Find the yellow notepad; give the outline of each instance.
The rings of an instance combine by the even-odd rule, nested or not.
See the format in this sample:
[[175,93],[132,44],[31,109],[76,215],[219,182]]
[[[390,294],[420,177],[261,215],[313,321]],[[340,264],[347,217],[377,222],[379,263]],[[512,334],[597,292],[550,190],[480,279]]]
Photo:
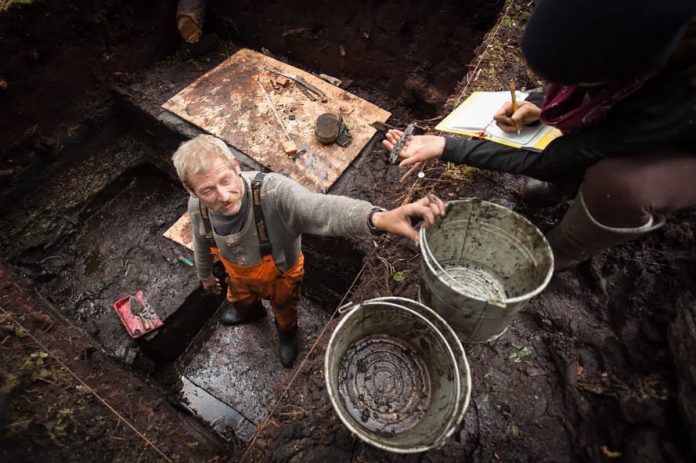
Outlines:
[[[510,92],[502,91],[500,92],[474,92],[450,114],[436,126],[436,130],[445,132],[461,134],[484,139],[517,148],[522,148],[535,151],[543,151],[551,141],[563,134],[557,129],[540,123],[523,127],[519,133],[506,133],[497,126],[493,118],[496,112],[506,103],[510,101]],[[529,94],[521,92],[516,92],[517,101],[523,101]]]

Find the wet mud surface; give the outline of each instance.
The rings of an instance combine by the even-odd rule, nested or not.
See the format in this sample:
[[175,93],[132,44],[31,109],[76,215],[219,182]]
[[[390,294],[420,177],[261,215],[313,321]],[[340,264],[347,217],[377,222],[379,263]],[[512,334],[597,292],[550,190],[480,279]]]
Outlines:
[[[192,346],[185,356],[177,362],[182,375],[197,386],[203,389],[238,412],[242,417],[232,430],[240,439],[249,440],[258,424],[266,418],[278,395],[290,379],[292,370],[281,367],[278,357],[278,337],[269,307],[268,316],[263,320],[245,325],[228,327],[220,326],[212,327],[208,337],[203,337],[201,346]],[[302,299],[299,306],[298,335],[301,342],[300,357],[306,355],[308,346],[312,345],[329,316],[320,307]]]
[[[668,334],[682,323],[678,322],[688,314],[678,302],[695,285],[689,259],[694,213],[672,218],[666,229],[642,241],[629,244],[595,258],[590,265],[553,278],[548,288],[529,303],[503,336],[491,343],[464,345],[474,378],[471,402],[462,424],[444,447],[406,459],[433,461],[605,461],[619,457],[621,461],[689,461],[693,455],[680,409],[693,400],[684,395],[694,382],[691,375],[677,376],[675,368],[691,368],[693,361],[673,356],[670,343],[683,345]],[[308,360],[283,403],[303,411],[295,416],[273,416],[280,427],[266,426],[247,455],[253,461],[333,458],[338,461],[403,461],[403,457],[377,450],[350,436],[326,398],[325,384],[316,378],[323,375],[324,341]],[[420,284],[417,257],[409,244],[379,249],[376,253],[393,264],[393,270],[377,259],[361,276],[360,284],[350,296],[353,301],[391,294],[415,298]],[[466,188],[470,194],[511,205],[542,227],[559,218],[562,208],[534,213],[516,205],[513,195],[500,196],[512,178],[502,175],[495,184],[490,181],[496,176],[488,174]],[[398,283],[392,278],[396,270],[407,277]]]
[[[279,383],[274,392],[282,395],[247,445],[233,436],[227,444],[170,406],[181,380],[176,370],[156,368],[157,352],[193,346],[180,358],[185,362],[200,354],[207,339],[224,338],[231,330],[218,330],[211,311],[200,319],[178,318],[179,331],[148,352],[131,369],[112,361],[129,357],[120,347],[130,342],[118,324],[104,323],[114,301],[140,284],[159,288],[154,302],[166,312],[174,307],[216,307],[218,302],[203,299],[191,269],[176,262],[177,249],[160,235],[185,209],[185,196],[175,181],[167,158],[179,142],[199,131],[161,111],[160,104],[242,45],[266,49],[290,63],[343,78],[349,91],[394,113],[393,125],[446,113],[458,97],[471,91],[501,89],[513,78],[521,88],[537,86],[514,55],[519,29],[530,6],[515,5],[510,16],[500,19],[494,60],[477,38],[495,22],[499,1],[473,6],[417,4],[409,11],[396,3],[302,7],[241,2],[232,7],[213,3],[209,26],[227,34],[214,52],[192,60],[171,53],[179,46],[172,23],[174,2],[115,3],[103,0],[92,6],[49,1],[0,16],[2,62],[0,74],[10,85],[0,92],[0,141],[9,147],[0,155],[0,170],[13,172],[1,186],[2,311],[1,331],[0,452],[9,461],[158,461],[161,456],[96,397],[80,392],[81,385],[55,359],[60,358],[173,460],[182,461],[364,461],[694,461],[696,371],[693,362],[696,278],[693,212],[670,217],[664,229],[603,254],[571,272],[554,277],[546,290],[528,304],[503,336],[494,342],[465,345],[473,380],[471,402],[464,419],[443,447],[419,455],[401,456],[385,452],[357,440],[339,420],[328,398],[323,368],[326,344],[339,319],[335,318],[303,340],[303,353],[289,383]],[[357,237],[345,240],[306,237],[308,302],[327,319],[341,303],[391,295],[416,299],[420,288],[420,255],[415,245],[394,237]],[[377,136],[331,190],[390,208],[433,191],[444,199],[476,197],[511,208],[545,231],[560,219],[568,203],[542,210],[527,209],[519,200],[522,178],[435,163],[424,166],[424,179],[397,183],[403,171],[390,165]],[[259,362],[276,361],[274,337],[259,355]],[[222,341],[215,346],[217,363],[230,362]],[[433,120],[418,120],[419,132],[432,130]],[[43,346],[25,334],[13,321],[19,321]]]
[[[470,405],[461,425],[442,448],[411,456],[397,455],[378,450],[351,436],[326,398],[323,364],[327,339],[307,358],[297,379],[281,402],[280,410],[258,434],[244,456],[251,461],[518,461],[691,461],[694,452],[684,419],[693,403],[687,391],[693,391],[693,361],[683,357],[691,330],[682,325],[693,317],[692,305],[686,304],[695,285],[693,232],[696,214],[688,213],[670,217],[664,230],[604,253],[569,273],[555,276],[542,294],[532,299],[501,338],[489,343],[465,345],[474,381]],[[524,179],[514,176],[440,164],[425,166],[423,180],[396,187],[401,171],[386,164],[386,152],[376,145],[354,165],[359,172],[349,169],[336,189],[389,207],[431,191],[446,199],[474,197],[512,208],[545,232],[561,218],[568,203],[541,210],[529,210],[518,198]],[[381,238],[375,250],[370,241],[364,244],[366,265],[358,284],[348,295],[349,300],[358,301],[391,294],[416,299],[420,284],[419,253],[412,244],[393,238]],[[525,82],[521,69],[502,59],[490,64],[503,73],[487,74],[469,89],[500,89],[510,77]],[[677,341],[671,334],[675,329],[686,334],[683,341]],[[515,43],[516,37],[503,33],[503,43]],[[370,183],[394,187],[373,189]],[[331,321],[327,331],[333,331],[337,320]],[[525,85],[536,86],[530,78]]]
[[80,162],[58,171],[19,204],[7,218],[4,249],[21,275],[34,281],[38,290],[60,311],[83,328],[113,355],[131,363],[138,352],[138,347],[127,335],[119,323],[114,323],[113,302],[142,289],[154,312],[165,322],[198,287],[193,277],[194,270],[179,264],[178,255],[189,254],[161,235],[186,209],[186,196],[172,179],[147,162],[148,149],[131,139],[124,138],[113,146],[104,147],[85,157]]
[[165,456],[178,461],[206,461],[223,452],[234,456],[234,448],[226,448],[209,436],[205,428],[173,407],[165,398],[162,390],[149,380],[129,372],[103,352],[102,348],[81,330],[50,310],[42,301],[36,299],[34,290],[16,281],[5,265],[0,264],[0,347],[3,356],[0,365],[0,432],[0,460],[7,461],[77,462],[82,461],[129,461],[160,462]]
[[0,61],[0,77],[7,85],[0,93],[0,142],[4,148],[0,154],[0,169],[11,172],[0,185],[0,199],[34,181],[39,173],[46,171],[69,156],[68,146],[75,142],[86,142],[96,129],[101,130],[112,111],[113,105],[107,83],[117,77],[123,78],[136,70],[177,50],[176,30],[169,24],[175,10],[174,3],[153,1],[123,3],[109,0],[95,2],[50,0],[37,2],[28,7],[14,5],[0,14],[0,54],[5,58]]

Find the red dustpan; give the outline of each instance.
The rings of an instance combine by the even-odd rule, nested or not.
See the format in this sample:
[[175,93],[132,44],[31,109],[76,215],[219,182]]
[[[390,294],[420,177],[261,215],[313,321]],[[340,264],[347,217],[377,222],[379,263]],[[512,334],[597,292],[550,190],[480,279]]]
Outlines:
[[136,339],[159,328],[163,323],[158,314],[149,306],[144,297],[143,291],[138,290],[134,295],[129,295],[116,301],[113,306],[126,330],[131,338]]

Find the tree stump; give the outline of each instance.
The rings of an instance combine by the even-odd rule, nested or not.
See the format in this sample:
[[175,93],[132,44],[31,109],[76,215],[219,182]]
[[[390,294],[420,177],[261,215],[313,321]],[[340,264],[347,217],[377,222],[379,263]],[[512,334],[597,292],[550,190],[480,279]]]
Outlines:
[[206,7],[206,0],[179,0],[176,13],[177,21],[177,27],[183,39],[189,43],[197,43],[201,38],[203,34],[203,24],[205,19]]

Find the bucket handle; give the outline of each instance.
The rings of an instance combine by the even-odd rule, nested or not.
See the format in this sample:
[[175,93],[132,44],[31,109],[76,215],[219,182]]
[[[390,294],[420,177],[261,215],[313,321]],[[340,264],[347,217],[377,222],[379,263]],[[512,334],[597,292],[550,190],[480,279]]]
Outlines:
[[356,304],[351,301],[350,301],[337,308],[337,311],[338,315],[342,315],[358,307],[361,304]]
[[[439,271],[439,275],[442,275],[451,281],[453,287],[461,289],[465,289],[463,285],[448,272],[439,262],[432,252],[426,238],[425,233],[422,233],[421,240],[421,250],[425,263],[430,266],[436,266]],[[485,303],[501,308],[505,308],[507,305],[504,300],[494,299],[487,299]],[[467,225],[467,235],[468,233],[468,223]],[[471,217],[469,217],[469,222],[471,221]]]
[[430,263],[435,265],[439,271],[438,273],[449,279],[453,286],[464,289],[460,282],[450,275],[447,271],[439,262],[435,257],[430,249],[429,245],[425,239],[421,239],[421,249],[425,259]]
[[[449,279],[453,284],[456,287],[462,288],[462,284],[449,274],[434,256],[427,241],[426,236],[425,229],[423,228],[419,230],[421,237],[420,244],[421,250],[425,260],[430,262],[436,266],[439,271],[439,273]],[[466,242],[469,226],[472,218],[472,214],[470,211],[468,218],[467,228],[465,232],[465,236],[464,241]],[[447,207],[448,209],[452,207],[452,202],[448,202]],[[464,248],[462,244],[462,253]],[[458,258],[461,259],[461,254]]]

